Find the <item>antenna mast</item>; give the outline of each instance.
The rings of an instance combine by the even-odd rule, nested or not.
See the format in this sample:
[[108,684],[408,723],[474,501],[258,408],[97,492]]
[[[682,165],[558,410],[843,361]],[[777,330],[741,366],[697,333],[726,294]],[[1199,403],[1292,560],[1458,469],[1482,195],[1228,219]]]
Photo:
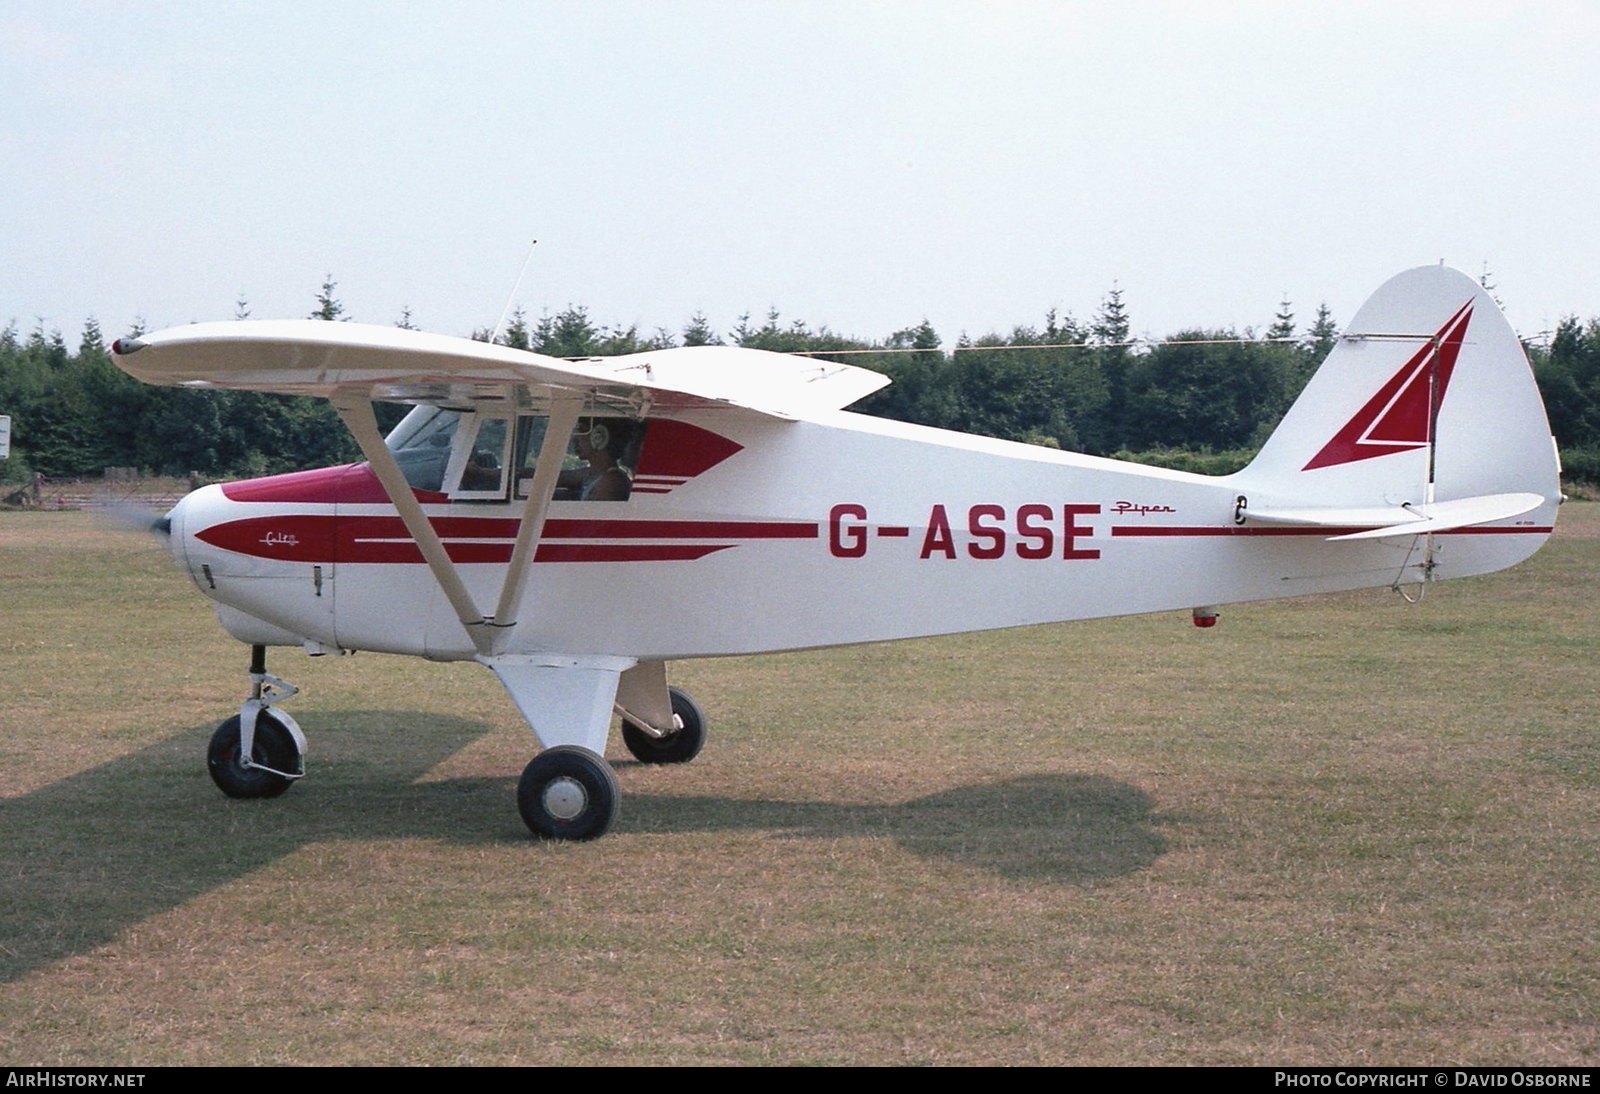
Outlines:
[[512,289],[506,301],[499,319],[493,331],[489,340],[491,344],[498,343],[500,338],[504,331],[507,319],[531,258],[537,239],[533,239],[530,243],[526,256]]

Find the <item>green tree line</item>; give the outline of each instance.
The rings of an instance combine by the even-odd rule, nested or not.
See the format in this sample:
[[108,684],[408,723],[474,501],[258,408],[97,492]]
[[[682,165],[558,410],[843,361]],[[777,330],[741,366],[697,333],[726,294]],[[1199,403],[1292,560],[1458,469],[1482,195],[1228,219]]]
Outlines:
[[[959,342],[953,353],[941,351],[942,339],[926,321],[873,341],[849,337],[771,312],[760,318],[741,317],[730,332],[718,333],[697,313],[676,333],[599,325],[581,305],[531,321],[519,310],[497,338],[503,343],[557,357],[609,356],[678,345],[729,344],[783,352],[807,353],[884,372],[895,382],[857,405],[862,412],[944,428],[1215,473],[1236,469],[1262,443],[1335,341],[1338,327],[1324,305],[1301,331],[1286,300],[1264,333],[1203,328],[1181,331],[1158,343],[1130,345],[1130,320],[1119,290],[1113,289],[1087,323],[1049,311],[1042,322]],[[129,466],[153,473],[235,477],[324,465],[357,458],[353,444],[325,401],[265,394],[150,387],[114,368],[100,326],[90,319],[74,348],[59,331],[38,326],[24,335],[14,320],[0,331],[0,412],[13,417],[11,459],[0,462],[0,477],[17,482],[37,471],[54,478],[96,475],[109,466]],[[1600,320],[1564,319],[1547,345],[1527,347],[1570,477],[1600,483]],[[345,317],[330,276],[309,316],[334,322]],[[409,309],[395,325],[411,327]]]

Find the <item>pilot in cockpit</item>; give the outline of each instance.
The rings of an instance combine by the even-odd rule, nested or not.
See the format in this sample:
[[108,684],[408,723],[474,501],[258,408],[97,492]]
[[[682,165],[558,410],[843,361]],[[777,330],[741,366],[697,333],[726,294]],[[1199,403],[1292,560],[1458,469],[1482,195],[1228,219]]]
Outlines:
[[577,455],[587,466],[561,471],[557,496],[580,500],[625,500],[631,491],[631,478],[621,462],[626,457],[632,440],[633,424],[623,419],[581,418],[574,433],[574,444]]

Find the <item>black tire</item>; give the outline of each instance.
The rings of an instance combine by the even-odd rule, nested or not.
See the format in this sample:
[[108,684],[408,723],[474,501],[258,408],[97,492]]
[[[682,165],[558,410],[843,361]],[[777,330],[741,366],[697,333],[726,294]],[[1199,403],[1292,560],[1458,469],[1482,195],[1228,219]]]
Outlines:
[[669,690],[672,711],[682,723],[682,728],[662,737],[652,737],[624,719],[622,729],[623,740],[630,753],[641,762],[656,764],[688,763],[699,754],[706,740],[706,720],[703,710],[687,692],[672,686]]
[[602,836],[617,819],[620,802],[620,789],[613,771],[603,758],[580,746],[566,745],[550,748],[537,755],[526,767],[519,782],[517,800],[522,819],[534,834],[546,839],[587,840]]
[[[207,765],[212,780],[227,796],[241,799],[277,797],[289,789],[295,780],[271,772],[242,766],[240,762],[241,718],[237,715],[220,724],[211,740],[207,754]],[[301,761],[299,750],[291,733],[267,709],[258,713],[252,750],[252,760],[280,771],[300,771]]]

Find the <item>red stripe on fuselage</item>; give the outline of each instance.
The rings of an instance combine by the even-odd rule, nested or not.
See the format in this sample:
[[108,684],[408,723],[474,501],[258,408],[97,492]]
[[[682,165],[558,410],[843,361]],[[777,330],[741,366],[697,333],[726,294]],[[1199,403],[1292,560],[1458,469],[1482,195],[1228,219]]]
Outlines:
[[[533,561],[539,563],[692,561],[729,548],[735,544],[695,544],[541,543],[536,550]],[[356,543],[354,551],[340,555],[340,563],[420,564],[424,561],[419,548],[411,540]],[[513,545],[508,542],[481,543],[445,542],[445,551],[452,561],[461,564],[506,564],[510,559]]]
[[755,521],[618,520],[587,519],[551,519],[546,522],[544,538],[701,538],[724,537],[755,539],[795,539],[818,538],[821,529],[818,523]]
[[[215,547],[255,557],[292,562],[349,563],[420,563],[422,555],[398,516],[287,515],[244,518],[215,525],[196,533],[196,538]],[[660,561],[697,559],[735,544],[690,544],[655,542],[549,543],[554,540],[813,539],[821,534],[816,523],[737,521],[548,520],[534,561]],[[452,560],[461,563],[507,563],[520,521],[506,518],[437,517],[429,519]]]
[[[1113,537],[1205,537],[1228,536],[1320,536],[1329,537],[1373,530],[1379,526],[1359,526],[1337,527],[1326,526],[1260,527],[1176,526],[1124,526],[1112,526],[1110,532]],[[1519,526],[1515,527],[1468,527],[1451,529],[1430,533],[1423,531],[1414,534],[1450,535],[1455,534],[1547,534],[1553,532],[1553,526]],[[1403,526],[1394,526],[1393,531],[1396,536],[1408,534]]]
[[1330,536],[1367,530],[1366,526],[1331,527],[1295,526],[1291,527],[1273,526],[1269,527],[1219,526],[1162,526],[1124,525],[1111,527],[1110,531],[1111,537],[1208,537],[1231,536],[1300,536],[1313,535]]
[[693,561],[715,552],[732,548],[735,544],[555,544],[543,543],[536,549],[535,562],[624,562],[647,561]]

